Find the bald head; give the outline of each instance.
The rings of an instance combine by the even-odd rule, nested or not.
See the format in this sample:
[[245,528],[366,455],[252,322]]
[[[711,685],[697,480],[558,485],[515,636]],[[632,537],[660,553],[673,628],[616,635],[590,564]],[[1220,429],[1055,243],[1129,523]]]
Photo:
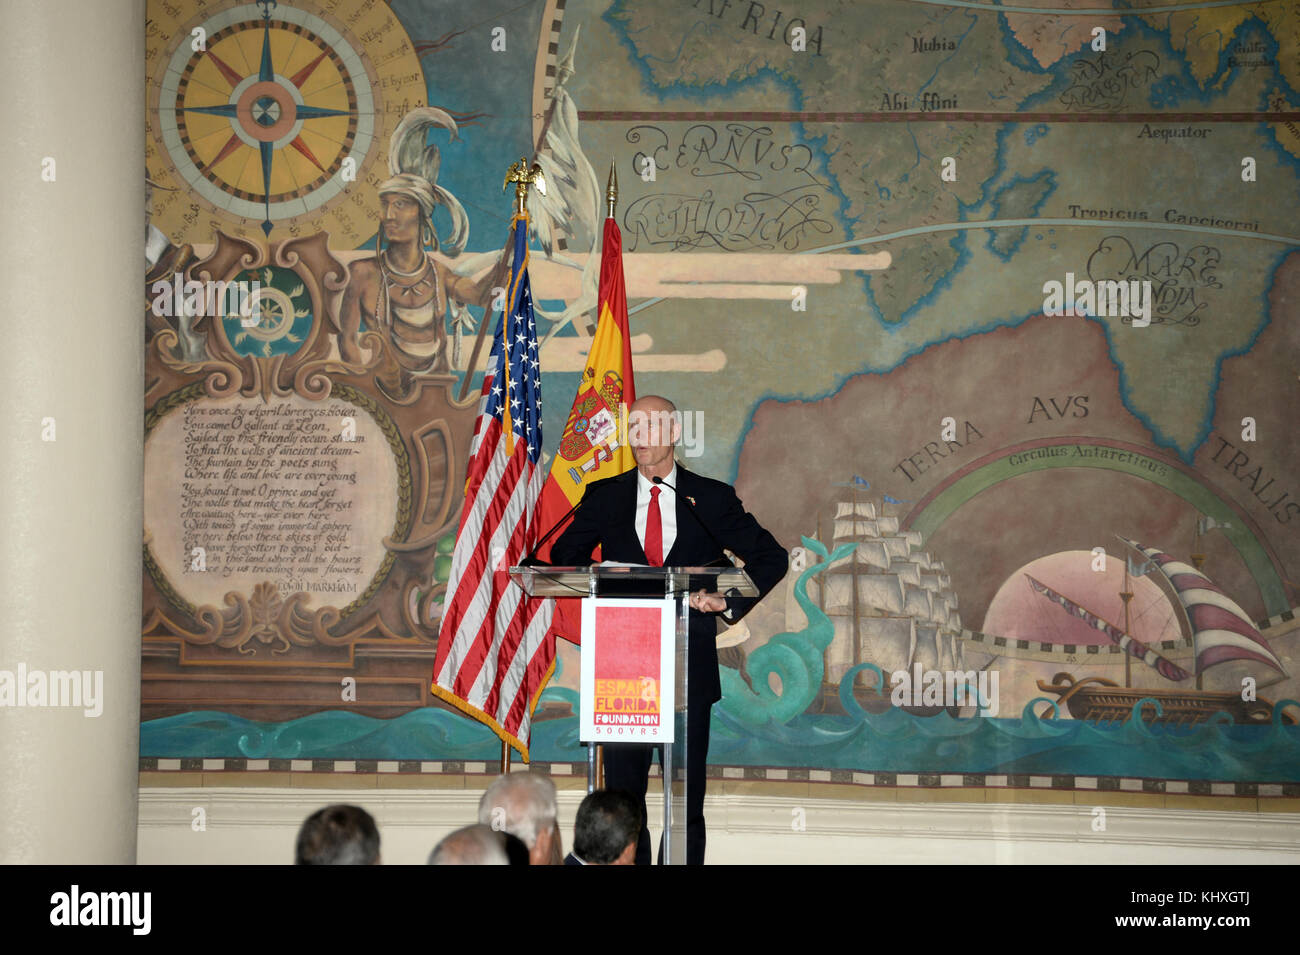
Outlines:
[[676,411],[676,405],[665,397],[654,395],[646,395],[637,400],[629,407],[629,413],[639,411],[672,413]]
[[509,861],[501,833],[492,830],[489,826],[479,824],[465,827],[450,834],[438,843],[428,859],[428,865],[508,865]]
[[640,398],[631,405],[628,415],[628,443],[636,460],[638,469],[647,480],[656,477],[665,478],[671,473],[674,465],[674,449],[680,437],[681,426],[676,407],[671,401],[661,396],[649,395]]

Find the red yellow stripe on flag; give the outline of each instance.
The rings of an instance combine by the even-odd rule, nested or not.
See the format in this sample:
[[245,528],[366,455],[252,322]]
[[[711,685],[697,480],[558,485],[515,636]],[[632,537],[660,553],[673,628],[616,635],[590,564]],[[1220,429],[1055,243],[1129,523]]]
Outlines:
[[[621,250],[621,235],[615,219],[605,219],[598,300],[599,306],[597,326],[571,409],[539,501],[538,528],[548,529],[580,500],[588,483],[620,474],[636,464],[627,440],[626,410],[635,400],[635,392],[626,296]],[[551,632],[577,643],[580,635],[580,605],[578,599],[558,599]],[[548,560],[552,538],[538,556]]]

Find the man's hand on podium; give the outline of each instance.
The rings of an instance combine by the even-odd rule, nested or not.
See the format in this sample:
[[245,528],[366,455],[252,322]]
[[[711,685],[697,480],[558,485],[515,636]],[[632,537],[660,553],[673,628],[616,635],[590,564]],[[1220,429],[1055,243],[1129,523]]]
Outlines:
[[727,601],[724,596],[716,592],[710,593],[702,589],[691,594],[690,601],[691,608],[700,612],[721,612],[727,610]]

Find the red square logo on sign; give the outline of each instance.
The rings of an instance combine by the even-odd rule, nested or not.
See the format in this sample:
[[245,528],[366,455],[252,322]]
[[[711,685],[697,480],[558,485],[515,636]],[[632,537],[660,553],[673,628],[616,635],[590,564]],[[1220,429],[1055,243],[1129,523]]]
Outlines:
[[597,664],[597,679],[639,679],[646,675],[659,679],[661,610],[657,607],[638,607],[605,606],[596,608]]

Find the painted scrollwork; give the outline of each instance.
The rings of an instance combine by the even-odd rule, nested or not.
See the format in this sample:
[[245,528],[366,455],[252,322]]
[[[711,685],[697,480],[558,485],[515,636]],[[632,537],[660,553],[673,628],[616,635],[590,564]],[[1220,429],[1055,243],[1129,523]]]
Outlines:
[[330,250],[324,233],[263,246],[217,232],[210,252],[185,272],[185,283],[259,283],[249,315],[197,314],[184,319],[202,340],[201,359],[182,358],[177,331],[166,327],[153,334],[146,347],[146,446],[161,421],[193,403],[205,408],[250,401],[262,406],[290,403],[344,401],[373,423],[370,433],[391,455],[395,509],[388,527],[357,527],[360,534],[372,534],[378,565],[343,606],[330,605],[321,592],[297,588],[292,580],[265,579],[231,588],[217,600],[186,598],[184,582],[173,581],[158,558],[157,528],[145,528],[145,640],[180,640],[183,661],[244,660],[250,665],[290,658],[308,661],[370,641],[397,641],[400,645],[432,647],[436,643],[441,589],[436,569],[446,558],[436,546],[454,532],[461,490],[453,475],[462,472],[474,421],[474,400],[455,398],[456,375],[420,375],[411,391],[396,398],[375,387],[375,370],[392,361],[390,341],[376,330],[361,331],[352,361],[339,356],[337,305],[347,286],[348,269]]

